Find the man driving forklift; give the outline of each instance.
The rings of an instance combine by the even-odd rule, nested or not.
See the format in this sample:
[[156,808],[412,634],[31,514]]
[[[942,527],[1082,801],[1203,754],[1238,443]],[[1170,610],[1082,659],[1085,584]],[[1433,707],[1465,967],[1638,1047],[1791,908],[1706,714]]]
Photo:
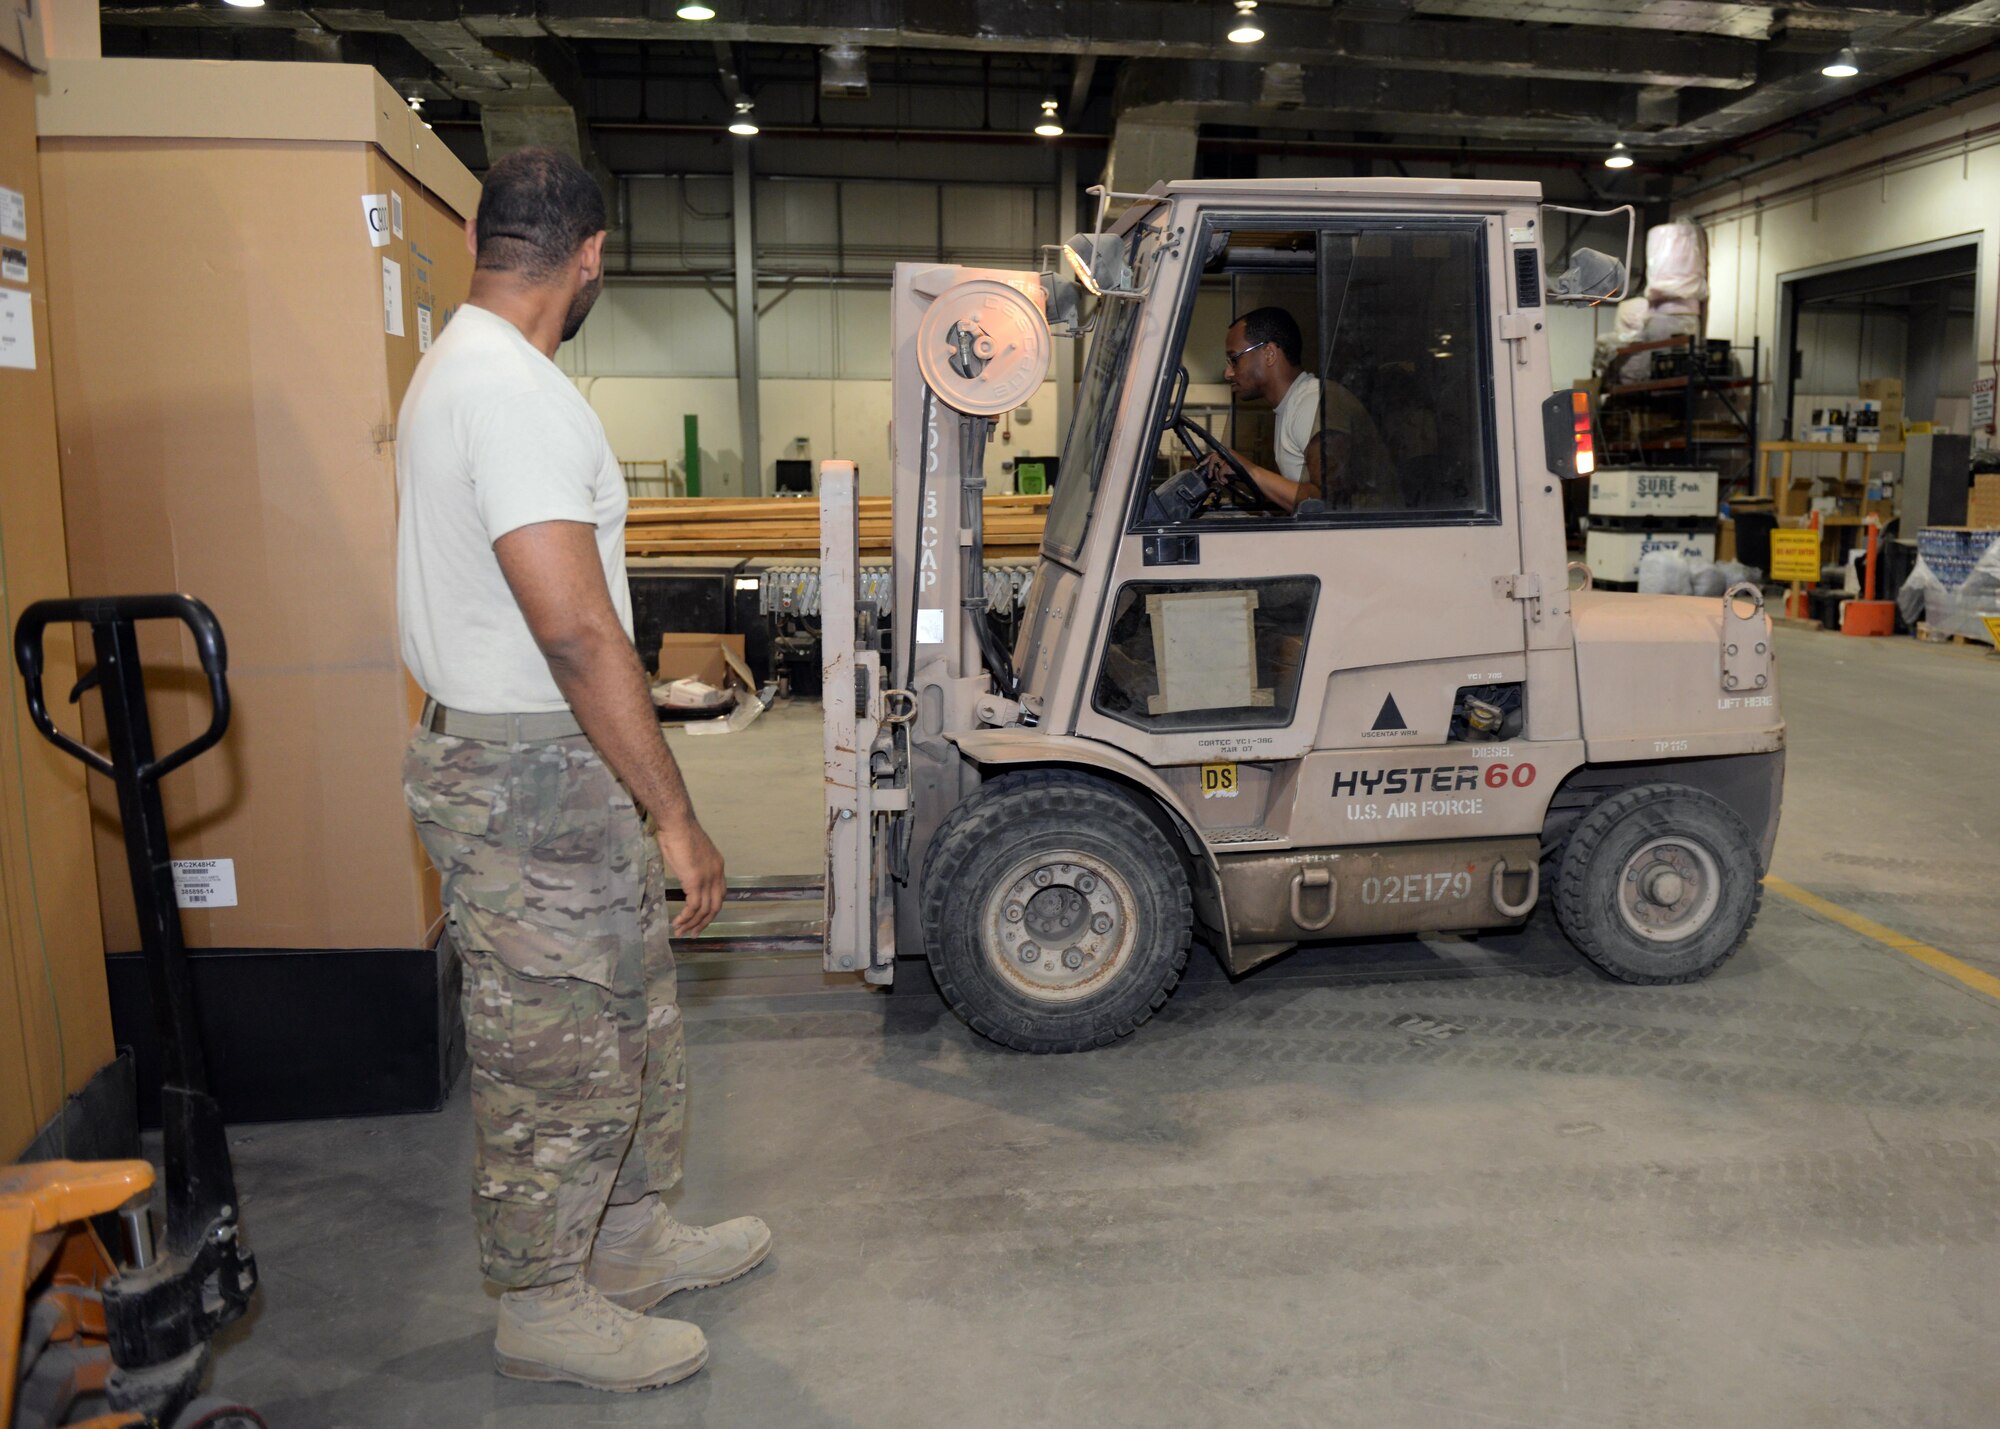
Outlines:
[[[1232,451],[1262,493],[1289,514],[1303,501],[1374,490],[1391,467],[1390,455],[1371,416],[1347,388],[1302,369],[1303,341],[1299,323],[1286,309],[1266,305],[1240,316],[1226,332],[1224,377],[1237,400],[1266,402],[1274,409],[1274,470]],[[1211,480],[1220,480],[1226,464],[1220,455],[1210,455],[1202,465]],[[1348,498],[1338,504],[1351,508],[1362,503]]]

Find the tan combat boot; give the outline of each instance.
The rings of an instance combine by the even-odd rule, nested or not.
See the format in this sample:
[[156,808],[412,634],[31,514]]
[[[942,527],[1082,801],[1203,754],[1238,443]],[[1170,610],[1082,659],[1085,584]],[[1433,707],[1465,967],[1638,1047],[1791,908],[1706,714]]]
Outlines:
[[678,1291],[716,1286],[743,1275],[763,1261],[771,1248],[771,1233],[761,1218],[741,1217],[707,1228],[684,1226],[649,1197],[642,1218],[628,1226],[615,1226],[610,1218],[598,1234],[587,1272],[588,1280],[611,1302],[632,1311],[645,1311]]
[[525,1380],[572,1382],[605,1391],[634,1392],[676,1383],[700,1371],[707,1359],[706,1340],[699,1328],[681,1321],[651,1319],[612,1304],[579,1275],[556,1285],[502,1295],[495,1345],[497,1368],[502,1375]]

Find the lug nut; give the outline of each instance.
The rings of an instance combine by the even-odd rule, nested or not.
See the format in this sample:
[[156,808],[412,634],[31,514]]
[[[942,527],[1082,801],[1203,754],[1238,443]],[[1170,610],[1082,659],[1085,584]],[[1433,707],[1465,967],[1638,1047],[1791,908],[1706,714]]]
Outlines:
[[1091,919],[1091,927],[1093,932],[1101,935],[1109,933],[1114,921],[1108,913],[1099,912]]
[[1020,950],[1019,955],[1020,961],[1024,964],[1033,964],[1039,960],[1040,950],[1036,945],[1026,944]]
[[1040,887],[1048,887],[1053,880],[1053,873],[1046,868],[1036,870],[1033,876],[1033,882]]
[[1006,909],[1005,918],[1010,923],[1019,923],[1025,914],[1022,905],[1011,905]]
[[1066,968],[1073,970],[1081,966],[1083,959],[1081,951],[1074,946],[1064,951],[1062,960]]
[[1097,880],[1091,875],[1086,873],[1078,876],[1075,882],[1075,887],[1078,892],[1086,895],[1094,892],[1097,886]]

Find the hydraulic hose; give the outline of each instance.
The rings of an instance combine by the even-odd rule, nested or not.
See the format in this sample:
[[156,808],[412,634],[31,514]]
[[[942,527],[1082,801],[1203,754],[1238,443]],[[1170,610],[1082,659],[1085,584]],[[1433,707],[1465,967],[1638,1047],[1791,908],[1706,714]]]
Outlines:
[[1011,700],[1018,697],[1019,684],[1010,653],[1001,646],[988,620],[984,576],[983,547],[984,452],[995,426],[991,418],[965,416],[961,449],[961,520],[972,536],[964,550],[961,603],[971,622],[979,650],[999,694]]

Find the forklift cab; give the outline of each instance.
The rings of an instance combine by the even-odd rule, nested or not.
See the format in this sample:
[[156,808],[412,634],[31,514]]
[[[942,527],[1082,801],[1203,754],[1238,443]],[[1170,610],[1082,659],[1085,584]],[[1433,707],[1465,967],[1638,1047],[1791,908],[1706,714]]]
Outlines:
[[[1325,808],[1282,805],[1302,759],[1330,750],[1367,753],[1450,743],[1468,699],[1504,712],[1495,734],[1574,742],[1578,731],[1577,687],[1553,659],[1530,707],[1524,696],[1532,650],[1563,651],[1567,640],[1559,492],[1542,453],[1541,407],[1549,392],[1542,318],[1537,195],[1531,186],[1483,183],[1414,198],[1405,184],[1309,185],[1189,184],[1135,207],[1116,231],[1129,264],[1131,297],[1101,293],[1064,466],[1075,476],[1058,491],[1043,546],[1044,567],[1015,657],[1048,721],[1130,751],[1190,794],[1202,825],[1271,834],[1326,822]],[[1297,353],[1244,353],[1226,341],[1243,315],[1273,308],[1297,331]],[[1236,367],[1259,361],[1291,373],[1288,444],[1268,397],[1244,400]],[[1300,481],[1308,494],[1289,510],[1267,499],[1240,469],[1251,464]],[[1410,837],[1408,820],[1341,820],[1343,841],[1367,822],[1382,839]],[[1530,620],[1517,578],[1532,571],[1550,594]],[[1051,608],[1099,613],[1090,631],[1050,620]],[[1204,797],[1202,780],[1228,783],[1228,798]]]

